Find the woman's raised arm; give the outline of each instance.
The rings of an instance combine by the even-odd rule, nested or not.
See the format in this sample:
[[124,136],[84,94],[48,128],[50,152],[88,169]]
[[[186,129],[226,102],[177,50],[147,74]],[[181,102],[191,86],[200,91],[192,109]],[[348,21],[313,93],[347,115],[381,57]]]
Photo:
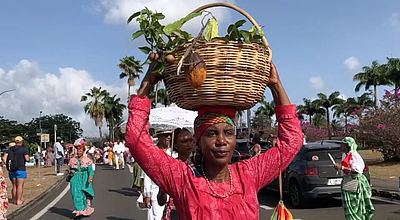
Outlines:
[[173,158],[153,144],[153,141],[149,133],[149,123],[148,119],[150,114],[151,102],[148,96],[150,91],[150,87],[158,81],[157,77],[151,74],[152,64],[151,64],[147,73],[143,80],[137,95],[131,97],[129,108],[129,117],[127,125],[126,138],[126,144],[129,148],[132,155],[148,176],[169,195],[177,195],[182,191],[178,188],[183,184],[183,169],[185,165],[184,163]]
[[251,173],[255,178],[255,182],[257,189],[260,189],[276,178],[279,174],[279,165],[282,171],[289,165],[302,146],[303,142],[303,136],[302,132],[296,111],[296,105],[292,105],[280,80],[279,75],[274,64],[271,62],[271,74],[268,86],[270,89],[273,96],[276,107],[275,108],[276,118],[279,124],[278,127],[278,134],[277,143],[278,147],[274,147],[256,157],[243,162],[249,169]]

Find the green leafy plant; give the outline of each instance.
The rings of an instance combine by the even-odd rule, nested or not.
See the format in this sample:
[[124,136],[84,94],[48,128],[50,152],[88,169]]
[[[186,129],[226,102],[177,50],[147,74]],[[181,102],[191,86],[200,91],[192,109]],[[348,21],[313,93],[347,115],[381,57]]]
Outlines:
[[135,13],[129,17],[127,23],[130,23],[134,18],[139,24],[139,30],[132,34],[132,41],[143,35],[148,46],[138,47],[143,53],[148,54],[151,61],[157,61],[152,73],[157,73],[162,74],[164,71],[166,62],[174,62],[174,58],[171,55],[177,46],[181,46],[193,38],[190,34],[184,31],[180,30],[181,26],[188,21],[202,14],[201,12],[197,13],[192,13],[185,17],[166,26],[164,26],[159,22],[166,17],[161,13],[153,12],[146,8]]
[[[157,62],[153,69],[153,73],[162,74],[165,69],[166,63],[172,63],[176,61],[172,54],[174,53],[176,48],[189,42],[194,39],[188,32],[181,30],[182,25],[194,18],[202,15],[202,12],[192,13],[172,23],[165,26],[159,22],[166,17],[161,13],[153,12],[147,8],[143,9],[143,10],[136,12],[129,17],[127,21],[128,24],[135,19],[139,24],[139,30],[138,30],[132,34],[132,41],[142,36],[143,36],[148,45],[139,47],[139,50],[148,55],[148,59]],[[265,34],[261,31],[259,31],[253,26],[247,31],[240,28],[245,24],[246,20],[240,20],[229,26],[226,35],[222,37],[219,36],[218,23],[214,16],[208,22],[206,31],[204,36],[207,41],[218,39],[226,41],[236,41],[248,43],[258,43],[262,44],[262,38]]]
[[211,39],[218,39],[226,41],[235,41],[244,42],[249,44],[253,43],[257,43],[262,44],[262,39],[264,35],[263,31],[258,31],[254,25],[251,27],[249,31],[244,30],[240,29],[246,22],[245,20],[239,20],[233,24],[229,25],[227,30],[227,34],[223,37],[215,37]]

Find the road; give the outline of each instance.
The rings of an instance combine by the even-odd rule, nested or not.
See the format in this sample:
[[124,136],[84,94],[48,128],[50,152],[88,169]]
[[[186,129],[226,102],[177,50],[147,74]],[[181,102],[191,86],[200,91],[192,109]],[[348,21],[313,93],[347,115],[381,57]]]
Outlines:
[[[136,209],[136,204],[137,194],[130,189],[131,181],[131,176],[128,169],[116,171],[107,166],[97,166],[94,181],[95,198],[94,203],[95,211],[93,215],[85,219],[129,220],[133,220],[146,219],[146,211]],[[321,219],[322,215],[324,220],[332,220],[343,219],[344,213],[340,198],[324,199],[312,200],[305,208],[299,209],[290,208],[295,219]],[[46,212],[38,219],[49,220],[53,220],[72,219],[73,202],[69,191],[63,197],[46,211],[46,209],[42,210],[35,210],[31,213],[35,213]],[[373,202],[376,209],[374,219],[385,220],[391,220],[400,219],[400,201],[386,201],[382,198],[374,198]],[[259,193],[260,209],[260,219],[269,219],[273,211],[273,207],[278,203],[279,195],[275,192],[263,191]],[[60,194],[62,190],[59,190],[56,194]],[[286,204],[290,206],[290,202]],[[46,201],[49,203],[52,201]]]

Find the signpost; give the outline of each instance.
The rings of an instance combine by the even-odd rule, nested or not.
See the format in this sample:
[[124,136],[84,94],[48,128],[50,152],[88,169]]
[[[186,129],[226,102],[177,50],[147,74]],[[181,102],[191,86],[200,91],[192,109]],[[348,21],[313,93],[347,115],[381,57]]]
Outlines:
[[45,143],[45,149],[46,147],[46,143],[49,142],[50,138],[49,134],[41,134],[41,142],[44,143]]

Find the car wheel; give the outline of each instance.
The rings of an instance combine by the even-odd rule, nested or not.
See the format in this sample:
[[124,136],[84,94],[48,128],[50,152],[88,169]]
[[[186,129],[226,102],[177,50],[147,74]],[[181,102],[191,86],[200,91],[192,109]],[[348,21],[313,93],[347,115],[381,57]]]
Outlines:
[[302,193],[300,188],[296,181],[292,180],[294,181],[290,181],[289,189],[290,197],[291,202],[294,208],[299,208],[301,207],[303,202],[304,202],[302,197]]

